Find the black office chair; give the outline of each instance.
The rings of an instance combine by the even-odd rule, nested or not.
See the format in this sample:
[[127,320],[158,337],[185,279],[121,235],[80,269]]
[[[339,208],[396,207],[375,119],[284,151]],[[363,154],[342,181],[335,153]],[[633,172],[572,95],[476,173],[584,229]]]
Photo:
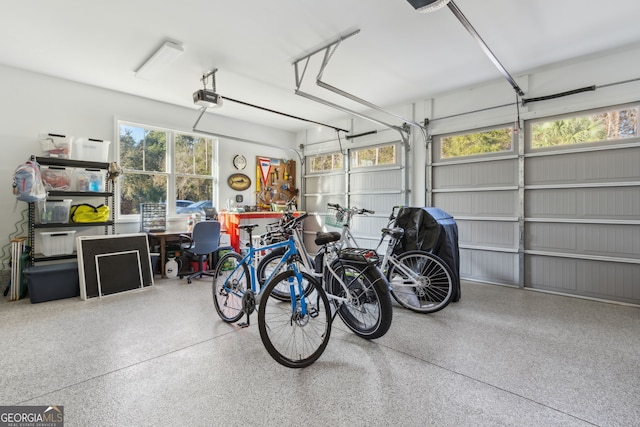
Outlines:
[[[193,278],[200,278],[204,276],[213,276],[213,269],[218,258],[218,251],[223,250],[234,250],[231,246],[219,247],[221,232],[221,226],[219,221],[210,220],[197,222],[194,226],[191,236],[185,235],[180,235],[179,242],[180,246],[187,255],[193,260],[198,261],[198,270],[187,276],[187,283],[191,283]],[[206,271],[204,267],[204,262],[212,253],[212,266]],[[181,279],[185,275],[180,275]]]

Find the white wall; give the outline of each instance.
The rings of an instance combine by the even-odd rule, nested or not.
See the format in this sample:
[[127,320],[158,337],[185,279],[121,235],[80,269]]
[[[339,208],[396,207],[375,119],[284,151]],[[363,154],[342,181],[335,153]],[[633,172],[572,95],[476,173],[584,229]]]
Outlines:
[[[12,178],[15,168],[34,154],[41,154],[37,134],[49,132],[102,139],[112,141],[110,157],[112,162],[116,138],[116,120],[124,120],[190,132],[198,116],[198,110],[180,107],[108,90],[4,66],[0,66],[0,145],[2,152],[0,163],[0,193],[2,200],[0,207],[0,239],[3,247],[9,243],[8,237],[15,231],[15,224],[21,220],[21,211],[26,211],[27,203],[16,202],[11,189]],[[255,144],[220,138],[219,155],[220,203],[239,194],[226,186],[226,178],[235,171],[232,164],[233,155],[244,154],[249,162],[245,172],[254,180],[256,155],[299,160],[295,154],[290,151]],[[296,140],[293,133],[206,113],[199,124],[197,129],[283,147],[295,147]],[[250,189],[242,193],[246,204],[255,204],[255,193]],[[127,227],[123,225],[117,231],[136,231],[136,226]],[[7,269],[7,260],[3,259],[3,270]]]

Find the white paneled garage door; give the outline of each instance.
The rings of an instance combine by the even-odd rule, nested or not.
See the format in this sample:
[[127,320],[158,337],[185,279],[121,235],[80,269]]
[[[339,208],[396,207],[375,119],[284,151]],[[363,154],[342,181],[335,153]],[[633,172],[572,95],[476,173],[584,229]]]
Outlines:
[[[351,225],[351,229],[361,247],[375,247],[379,240],[381,228],[387,225],[387,219],[393,206],[406,204],[405,157],[402,144],[397,141],[345,150],[343,161],[330,163],[327,158],[335,159],[341,153],[332,153],[315,156],[305,157],[305,209],[315,214],[313,219],[305,220],[305,243],[310,251],[315,252],[313,238],[318,230],[339,231],[341,229],[326,225],[327,203],[336,203],[343,206],[363,208],[377,212],[376,214],[365,217],[354,217]],[[383,150],[388,153],[393,150],[393,158],[382,160],[370,156],[364,161],[362,153],[371,154]],[[324,158],[324,167],[314,166],[314,157],[318,165],[318,157]],[[331,165],[342,164],[340,169],[331,169]]]
[[[458,223],[461,260],[461,276],[465,278],[601,299],[640,304],[640,141],[638,137],[637,106],[625,106],[585,113],[606,116],[609,135],[597,137],[579,134],[571,144],[559,146],[538,146],[531,128],[537,123],[558,127],[557,132],[567,132],[561,128],[579,121],[575,116],[541,119],[526,124],[525,131],[514,139],[512,150],[443,159],[442,146],[447,136],[434,137],[431,198],[434,205],[452,214]],[[612,120],[610,113],[621,113],[630,124]]]

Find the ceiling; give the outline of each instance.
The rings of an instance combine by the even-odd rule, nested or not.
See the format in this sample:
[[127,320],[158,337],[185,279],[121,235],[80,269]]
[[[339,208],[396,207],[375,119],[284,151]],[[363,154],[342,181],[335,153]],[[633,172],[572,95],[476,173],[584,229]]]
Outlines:
[[[504,78],[448,7],[429,14],[416,13],[406,0],[183,0],[179,2],[159,2],[155,0],[113,0],[97,2],[82,0],[26,0],[5,2],[0,20],[0,63],[195,109],[194,122],[197,108],[192,101],[192,92],[202,88],[201,75],[216,67],[217,93],[228,97],[322,123],[334,124],[344,113],[296,95],[294,61],[358,29],[359,33],[342,41],[330,59],[322,80],[372,103],[384,107],[426,98],[454,89]],[[455,0],[457,6],[512,76],[550,64],[640,42],[639,0],[520,0]],[[227,101],[223,107],[210,112],[292,131],[308,128],[310,124]],[[136,78],[134,71],[166,40],[182,43],[184,53],[150,80]],[[323,52],[312,55],[300,89],[359,112],[367,108],[316,86],[315,82]]]

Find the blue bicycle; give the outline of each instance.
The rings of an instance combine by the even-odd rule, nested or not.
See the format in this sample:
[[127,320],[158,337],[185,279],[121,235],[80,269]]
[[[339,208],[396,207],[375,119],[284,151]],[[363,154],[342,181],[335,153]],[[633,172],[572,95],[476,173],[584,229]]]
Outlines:
[[[297,268],[300,253],[293,238],[257,248],[249,246],[247,254],[243,256],[235,252],[230,252],[221,257],[216,266],[213,283],[213,301],[217,312],[225,322],[233,323],[238,321],[246,314],[246,321],[237,325],[241,327],[248,327],[250,323],[250,316],[259,304],[263,293],[270,307],[277,309],[265,316],[265,311],[258,319],[261,338],[270,355],[279,363],[287,367],[300,368],[308,366],[320,357],[329,342],[331,327],[331,308],[325,292],[315,278]],[[285,269],[274,270],[274,277],[267,280],[262,287],[256,279],[254,261],[257,251],[267,251],[281,248],[286,250],[281,262],[287,265]],[[252,224],[238,226],[249,233],[258,225]],[[306,217],[305,214],[293,220],[298,223]],[[279,304],[271,304],[275,300]]]

